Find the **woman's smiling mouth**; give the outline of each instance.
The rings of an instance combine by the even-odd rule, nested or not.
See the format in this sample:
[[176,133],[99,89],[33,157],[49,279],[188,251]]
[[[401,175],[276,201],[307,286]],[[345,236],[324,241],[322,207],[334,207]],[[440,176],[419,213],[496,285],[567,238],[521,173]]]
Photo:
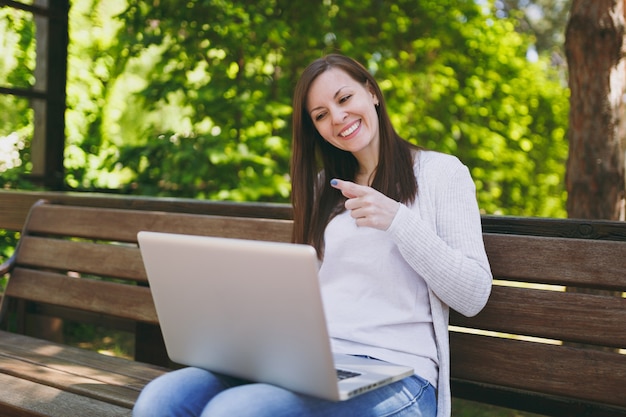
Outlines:
[[358,120],[350,126],[345,129],[341,132],[338,135],[344,138],[350,135],[356,131],[360,126],[361,124],[361,120]]

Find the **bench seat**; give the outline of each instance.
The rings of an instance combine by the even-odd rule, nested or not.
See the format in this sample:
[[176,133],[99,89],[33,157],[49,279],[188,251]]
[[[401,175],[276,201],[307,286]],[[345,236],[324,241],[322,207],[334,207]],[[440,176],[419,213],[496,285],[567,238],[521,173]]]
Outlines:
[[23,335],[0,331],[0,383],[2,387],[0,415],[34,415],[41,414],[61,417],[74,416],[117,416],[130,415],[130,411],[141,389],[152,379],[168,371],[167,368],[141,363],[126,359],[97,354],[83,349],[55,343]]

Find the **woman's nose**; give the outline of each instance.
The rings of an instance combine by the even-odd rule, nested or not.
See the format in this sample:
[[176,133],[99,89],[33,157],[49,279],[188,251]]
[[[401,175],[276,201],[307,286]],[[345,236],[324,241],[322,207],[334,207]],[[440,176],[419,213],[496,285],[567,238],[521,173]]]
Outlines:
[[347,116],[347,112],[341,109],[333,109],[335,110],[331,110],[331,115],[333,122],[333,123],[337,124],[342,123],[344,122]]

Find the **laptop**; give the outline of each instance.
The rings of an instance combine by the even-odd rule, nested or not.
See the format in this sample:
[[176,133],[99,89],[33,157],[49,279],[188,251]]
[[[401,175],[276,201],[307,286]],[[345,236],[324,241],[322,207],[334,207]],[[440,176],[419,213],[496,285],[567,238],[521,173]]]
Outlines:
[[141,231],[137,236],[168,355],[174,362],[254,381],[272,384],[297,392],[333,401],[345,400],[413,374],[413,368],[367,358],[332,353],[324,314],[317,273],[319,265],[315,250],[307,245]]

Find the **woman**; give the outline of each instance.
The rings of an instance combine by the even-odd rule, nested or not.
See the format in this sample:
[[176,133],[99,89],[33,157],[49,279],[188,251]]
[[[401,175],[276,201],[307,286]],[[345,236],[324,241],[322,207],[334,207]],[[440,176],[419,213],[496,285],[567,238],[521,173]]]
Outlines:
[[393,128],[378,84],[364,67],[351,59],[340,55],[331,55],[313,62],[303,73],[295,91],[292,177],[293,185],[292,198],[294,209],[294,241],[314,245],[323,261],[320,271],[323,295],[334,350],[345,353],[362,354],[415,367],[417,376],[438,390],[437,416],[450,416],[448,321],[448,306],[467,316],[475,315],[482,309],[490,293],[492,278],[482,239],[480,217],[475,198],[475,189],[467,168],[454,157],[417,148],[400,138]]
[[420,149],[401,139],[392,127],[379,86],[362,65],[342,55],[330,55],[315,61],[305,69],[295,89],[293,122],[292,197],[294,212],[294,242],[314,245],[321,260],[320,282],[332,345],[336,352],[368,356],[413,367],[416,375],[346,401],[334,403],[301,395],[268,384],[248,383],[194,368],[172,372],[151,382],[141,394],[134,409],[137,416],[180,415],[225,416],[356,416],[450,416],[448,321],[448,305],[467,316],[477,314],[487,301],[491,287],[491,273],[483,246],[480,219],[473,183],[466,167],[453,157]]

